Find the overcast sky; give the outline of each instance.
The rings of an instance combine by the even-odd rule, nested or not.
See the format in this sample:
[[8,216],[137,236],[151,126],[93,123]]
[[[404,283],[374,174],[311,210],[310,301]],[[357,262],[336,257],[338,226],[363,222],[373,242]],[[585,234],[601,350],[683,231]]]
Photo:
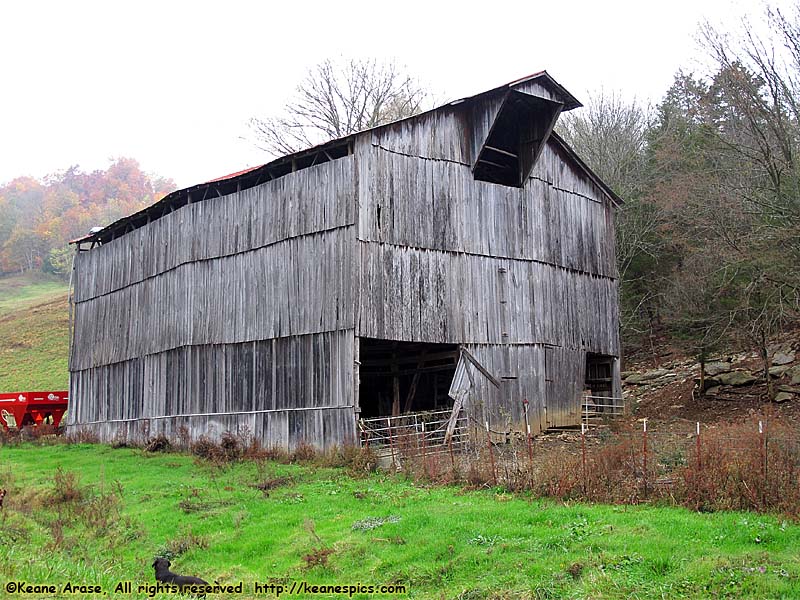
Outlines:
[[668,2],[625,1],[515,2],[490,1],[449,3],[398,1],[255,2],[83,1],[6,0],[0,4],[0,68],[3,72],[0,99],[0,184],[22,174],[38,177],[78,164],[85,170],[107,167],[112,157],[135,157],[145,170],[173,178],[181,188],[267,161],[268,157],[245,140],[248,118],[277,112],[310,66],[330,56],[394,58],[445,100],[467,96],[544,69],[581,100],[601,88],[657,102],[679,68],[697,70],[695,37],[701,19],[731,23],[743,15],[761,16],[763,3],[743,0],[672,0]]

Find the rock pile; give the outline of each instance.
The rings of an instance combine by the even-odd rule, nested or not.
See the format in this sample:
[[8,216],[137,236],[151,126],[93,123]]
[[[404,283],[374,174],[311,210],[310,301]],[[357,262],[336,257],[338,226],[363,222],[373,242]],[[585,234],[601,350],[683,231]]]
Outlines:
[[[758,358],[754,353],[735,356],[720,357],[706,363],[704,385],[706,397],[722,399],[736,388],[743,388],[757,384],[763,380],[763,371],[757,368]],[[677,361],[660,368],[643,371],[628,371],[621,373],[626,394],[635,398],[674,383],[684,383],[690,379],[694,380],[696,393],[700,391],[700,365],[691,361]],[[772,366],[769,370],[770,376],[775,382],[772,401],[780,403],[791,401],[800,396],[800,354],[790,345],[771,348],[772,356]]]

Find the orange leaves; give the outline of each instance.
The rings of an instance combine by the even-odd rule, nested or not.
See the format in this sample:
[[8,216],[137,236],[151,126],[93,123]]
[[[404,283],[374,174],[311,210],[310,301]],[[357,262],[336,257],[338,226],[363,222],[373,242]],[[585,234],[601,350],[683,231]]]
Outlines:
[[107,169],[85,173],[75,166],[46,177],[41,181],[28,177],[20,177],[0,187],[0,273],[40,268],[45,262],[51,250],[65,246],[69,240],[82,236],[92,227],[105,225],[149,205],[175,189],[173,181],[143,172],[138,162],[131,158],[116,158]]

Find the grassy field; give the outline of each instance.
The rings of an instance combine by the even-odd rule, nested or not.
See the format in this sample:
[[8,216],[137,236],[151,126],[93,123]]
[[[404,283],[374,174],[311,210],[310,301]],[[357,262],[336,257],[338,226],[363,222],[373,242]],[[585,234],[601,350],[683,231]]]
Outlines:
[[57,389],[66,389],[68,385],[67,359],[68,355],[68,308],[66,283],[39,275],[21,275],[0,279],[0,392]]
[[254,593],[254,584],[404,584],[409,598],[800,598],[800,526],[773,517],[743,513],[700,514],[677,508],[574,505],[512,496],[495,490],[468,491],[452,487],[429,487],[378,473],[355,479],[342,469],[249,462],[227,467],[214,466],[181,454],[148,454],[138,450],[85,445],[22,446],[0,447],[0,486],[9,489],[0,524],[0,582],[100,584],[111,597],[147,597],[113,593],[118,582],[154,583],[151,561],[158,554],[172,556],[173,570],[224,583],[244,582],[244,597],[276,597]]

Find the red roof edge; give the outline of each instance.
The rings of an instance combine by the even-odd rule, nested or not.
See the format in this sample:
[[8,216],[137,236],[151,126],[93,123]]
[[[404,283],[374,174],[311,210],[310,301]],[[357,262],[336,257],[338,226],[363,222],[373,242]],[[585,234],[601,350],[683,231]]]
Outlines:
[[244,169],[233,173],[209,180],[203,183],[210,183],[222,181],[236,177],[242,175],[260,168],[265,165],[257,165],[257,166]]

